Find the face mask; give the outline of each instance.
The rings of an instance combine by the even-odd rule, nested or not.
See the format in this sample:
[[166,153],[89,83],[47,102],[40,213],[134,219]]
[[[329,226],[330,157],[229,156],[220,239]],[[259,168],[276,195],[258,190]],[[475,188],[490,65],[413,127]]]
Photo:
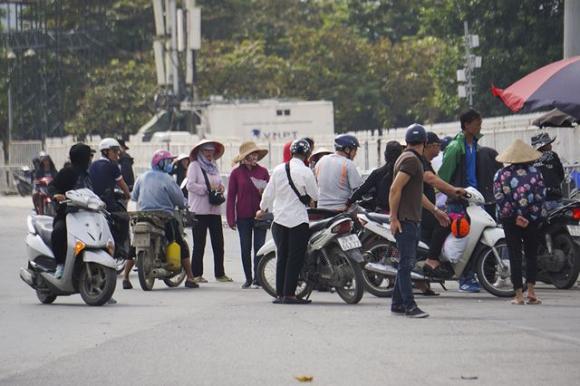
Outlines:
[[174,166],[169,160],[165,160],[163,167],[163,171],[169,174],[171,174],[173,171]]

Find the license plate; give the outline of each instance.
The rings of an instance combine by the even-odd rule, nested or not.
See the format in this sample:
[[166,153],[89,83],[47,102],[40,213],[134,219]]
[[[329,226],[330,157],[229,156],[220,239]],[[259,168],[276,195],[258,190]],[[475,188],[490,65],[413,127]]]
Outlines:
[[339,244],[342,250],[345,251],[362,247],[361,243],[359,239],[356,235],[351,235],[343,237],[342,237],[338,239]]
[[578,237],[580,237],[580,225],[568,225],[567,228],[571,236]]
[[146,236],[139,236],[134,238],[133,243],[135,247],[149,247],[150,245],[150,238]]

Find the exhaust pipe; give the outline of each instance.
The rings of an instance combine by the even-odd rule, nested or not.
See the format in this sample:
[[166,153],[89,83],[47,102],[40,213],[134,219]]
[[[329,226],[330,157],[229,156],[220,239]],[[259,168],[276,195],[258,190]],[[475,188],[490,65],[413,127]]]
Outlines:
[[171,272],[163,268],[156,268],[151,271],[152,275],[157,278],[161,278],[168,277],[172,274]]
[[19,274],[20,278],[27,284],[35,290],[34,281],[32,274],[28,269],[22,268],[21,267]]
[[[371,272],[391,277],[396,277],[398,270],[390,265],[386,265],[377,263],[368,263],[365,265],[365,269]],[[423,275],[415,272],[411,272],[411,280],[426,280],[427,278]]]

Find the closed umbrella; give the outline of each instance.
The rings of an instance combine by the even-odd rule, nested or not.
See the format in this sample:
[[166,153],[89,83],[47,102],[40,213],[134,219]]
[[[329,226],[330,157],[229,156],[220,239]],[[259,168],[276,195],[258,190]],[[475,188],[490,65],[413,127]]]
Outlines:
[[556,108],[578,120],[580,116],[580,55],[549,64],[527,75],[507,88],[503,89],[492,86],[492,94],[500,98],[507,107],[514,112],[528,112]]

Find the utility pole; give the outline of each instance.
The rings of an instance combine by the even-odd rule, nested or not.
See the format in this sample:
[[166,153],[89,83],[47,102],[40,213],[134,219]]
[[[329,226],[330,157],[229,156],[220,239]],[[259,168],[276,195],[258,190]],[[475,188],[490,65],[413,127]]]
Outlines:
[[564,9],[564,40],[563,44],[564,50],[564,59],[579,55],[580,55],[580,0],[565,0]]
[[473,48],[477,48],[479,45],[479,36],[477,35],[469,34],[468,22],[464,21],[464,45],[465,49],[464,58],[465,61],[464,68],[457,70],[457,81],[461,83],[458,87],[458,94],[460,98],[468,98],[469,107],[473,107],[473,99],[475,91],[474,78],[474,70],[481,67],[482,60],[482,56],[476,56],[471,52]]

